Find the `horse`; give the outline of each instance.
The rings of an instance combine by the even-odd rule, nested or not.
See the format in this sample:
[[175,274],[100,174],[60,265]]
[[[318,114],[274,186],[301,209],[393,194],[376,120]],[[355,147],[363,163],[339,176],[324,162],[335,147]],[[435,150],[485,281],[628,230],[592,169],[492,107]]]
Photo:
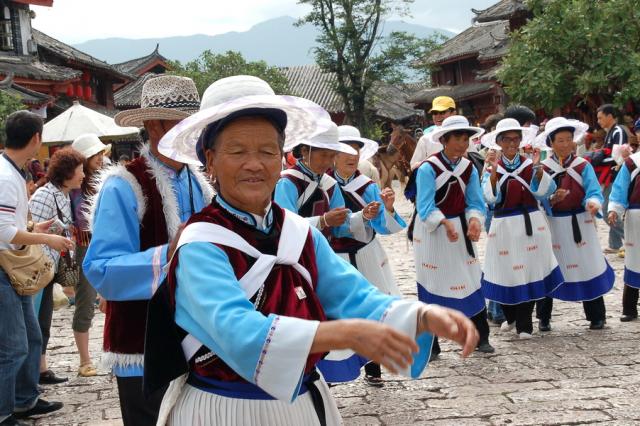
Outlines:
[[385,147],[381,147],[378,152],[380,174],[383,187],[390,187],[393,180],[398,179],[403,184],[411,173],[410,162],[417,145],[416,141],[411,135],[411,131],[405,128],[401,125],[391,124],[393,130],[390,136],[390,143]]

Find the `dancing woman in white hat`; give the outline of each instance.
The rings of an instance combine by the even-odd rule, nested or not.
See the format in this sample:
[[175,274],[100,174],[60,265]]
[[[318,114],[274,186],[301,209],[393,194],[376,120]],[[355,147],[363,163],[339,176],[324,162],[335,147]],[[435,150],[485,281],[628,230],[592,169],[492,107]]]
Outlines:
[[[320,231],[303,218],[278,206],[271,198],[280,175],[284,138],[295,143],[329,127],[329,115],[314,103],[298,98],[276,96],[266,83],[253,77],[240,76],[219,80],[203,96],[203,104],[211,97],[210,106],[179,124],[161,141],[160,150],[168,157],[196,163],[196,140],[219,190],[212,203],[189,221],[181,236],[169,268],[167,282],[158,289],[150,307],[146,341],[145,384],[150,390],[174,379],[164,397],[158,425],[338,425],[342,420],[325,381],[316,373],[316,364],[329,350],[352,350],[393,370],[417,378],[428,361],[433,332],[465,343],[464,355],[472,351],[478,339],[472,324],[457,312],[417,302],[405,301],[380,293],[356,269],[335,254]],[[220,99],[217,92],[235,93],[238,98]]]
[[[415,206],[413,238],[419,300],[437,304],[461,311],[475,323],[480,335],[479,351],[492,353],[494,349],[489,343],[489,329],[484,297],[481,290],[481,269],[474,242],[479,240],[486,207],[483,199],[477,170],[464,155],[468,148],[470,138],[480,136],[484,130],[470,125],[464,116],[453,116],[444,120],[442,126],[432,136],[443,144],[444,150],[430,157],[415,170],[405,193],[412,199],[412,181],[415,182]],[[441,351],[436,339],[434,346],[434,356]]]
[[487,236],[482,287],[485,297],[501,304],[507,320],[502,329],[509,330],[514,327],[521,338],[530,338],[533,330],[532,317],[535,301],[543,298],[563,282],[562,274],[552,250],[551,233],[544,215],[539,208],[538,200],[544,200],[556,191],[556,184],[538,163],[540,155],[533,161],[521,155],[518,149],[532,143],[536,135],[535,129],[521,127],[517,120],[508,118],[498,122],[496,129],[487,135],[484,143],[491,149],[498,150],[498,156],[491,166],[491,171],[485,173],[482,184],[485,201],[494,208],[494,218]]
[[[355,156],[358,152],[348,145],[339,142],[338,126],[330,122],[327,130],[297,144],[288,141],[285,145],[285,152],[297,148],[302,156],[294,166],[282,172],[274,194],[274,200],[284,208],[306,218],[310,224],[320,230],[330,242],[337,238],[346,238],[363,243],[369,243],[371,231],[368,221],[376,216],[380,210],[380,203],[372,201],[354,213],[346,207],[342,192],[335,178],[326,172],[334,166],[334,161],[339,152]],[[356,379],[360,374],[361,367],[368,361],[351,352],[340,351],[331,353],[320,362],[318,367],[327,381],[331,383],[348,382]]]
[[[395,194],[391,188],[382,189],[369,178],[358,171],[359,161],[365,161],[377,152],[378,144],[374,141],[361,137],[359,130],[352,126],[345,125],[338,128],[340,142],[345,144],[357,151],[357,155],[340,153],[336,156],[334,169],[328,174],[336,180],[345,201],[345,205],[351,212],[359,212],[371,205],[382,206],[375,215],[370,214],[365,217],[366,221],[367,240],[363,241],[348,237],[332,238],[330,243],[335,252],[348,261],[363,274],[365,278],[385,294],[396,296],[402,296],[395,282],[387,254],[375,234],[386,235],[401,231],[407,225],[394,209]],[[372,362],[365,365],[366,379],[369,384],[376,386],[382,386],[380,366]]]
[[568,301],[582,301],[587,320],[590,321],[590,329],[600,329],[604,328],[606,311],[603,296],[612,289],[615,279],[614,272],[603,255],[595,226],[595,217],[600,214],[603,198],[602,192],[593,168],[590,163],[574,154],[575,144],[587,130],[588,126],[578,121],[559,117],[551,120],[546,124],[544,132],[539,135],[536,144],[540,146],[546,145],[552,149],[554,155],[543,161],[545,171],[549,173],[558,186],[558,190],[549,199],[550,208],[547,212],[551,228],[554,252],[565,281],[537,306],[541,329],[549,331],[552,306],[552,298]]
[[625,258],[623,301],[623,311],[620,320],[627,323],[638,318],[638,297],[640,286],[640,242],[638,238],[640,234],[640,181],[638,177],[640,173],[640,153],[635,153],[626,159],[617,175],[613,185],[609,200],[609,211],[608,220],[612,227],[622,218],[624,218],[624,230],[626,251]]

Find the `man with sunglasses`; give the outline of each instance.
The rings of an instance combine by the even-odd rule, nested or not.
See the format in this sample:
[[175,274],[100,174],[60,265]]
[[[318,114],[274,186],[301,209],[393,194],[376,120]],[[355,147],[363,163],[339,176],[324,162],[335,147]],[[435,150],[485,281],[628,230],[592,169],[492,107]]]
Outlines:
[[443,149],[441,144],[437,141],[433,141],[430,134],[435,130],[441,126],[444,119],[456,114],[456,106],[455,102],[452,98],[445,96],[435,97],[432,103],[432,108],[428,111],[432,116],[434,124],[424,130],[424,134],[419,140],[411,160],[411,167],[413,169],[420,165],[425,159]]

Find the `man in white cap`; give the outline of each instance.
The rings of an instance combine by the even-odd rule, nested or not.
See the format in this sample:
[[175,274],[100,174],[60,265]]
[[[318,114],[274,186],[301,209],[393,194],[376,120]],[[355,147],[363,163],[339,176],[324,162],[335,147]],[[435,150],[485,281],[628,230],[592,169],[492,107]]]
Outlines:
[[199,108],[199,97],[192,79],[168,75],[157,77],[146,82],[142,91],[141,108],[120,112],[115,118],[117,125],[144,127],[148,135],[148,143],[141,147],[140,157],[126,165],[115,165],[104,171],[96,188],[97,195],[92,206],[92,238],[83,263],[83,270],[89,281],[107,301],[103,351],[103,362],[111,368],[117,379],[122,417],[125,425],[155,425],[163,392],[159,392],[147,399],[142,392],[144,337],[148,302],[162,281],[164,274],[163,268],[169,259],[168,244],[176,235],[181,224],[210,203],[213,196],[212,188],[197,168],[164,156],[158,152],[158,144],[161,138],[181,120],[189,116]]

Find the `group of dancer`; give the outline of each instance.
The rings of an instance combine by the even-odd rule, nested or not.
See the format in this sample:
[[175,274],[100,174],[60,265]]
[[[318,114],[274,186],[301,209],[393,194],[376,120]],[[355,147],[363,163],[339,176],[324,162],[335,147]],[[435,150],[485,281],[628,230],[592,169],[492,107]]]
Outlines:
[[[550,319],[552,298],[583,302],[592,329],[603,328],[606,313],[602,296],[613,287],[614,274],[599,248],[594,220],[604,202],[591,165],[573,154],[574,141],[580,136],[581,124],[563,118],[551,119],[536,141],[550,153],[547,159],[523,157],[519,147],[537,137],[533,131],[506,118],[484,139],[497,153],[482,174],[468,157],[469,142],[484,133],[459,114],[446,118],[429,136],[442,149],[417,163],[405,193],[415,204],[415,213],[409,227],[394,208],[395,193],[357,171],[359,162],[374,155],[378,145],[351,126],[336,126],[323,108],[305,99],[276,95],[266,82],[250,76],[227,77],[212,84],[200,100],[194,82],[181,76],[159,76],[144,83],[141,108],[117,114],[118,125],[145,127],[149,138],[137,160],[105,169],[94,184],[96,194],[89,207],[92,238],[82,267],[88,280],[107,301],[104,343],[105,359],[117,379],[124,425],[259,424],[340,424],[340,415],[326,383],[355,380],[363,366],[368,384],[382,386],[381,367],[416,379],[440,352],[438,336],[459,343],[464,357],[474,350],[491,353],[486,298],[501,304],[507,319],[502,329],[516,329],[520,338],[531,338],[533,305],[537,302]],[[406,230],[413,241],[419,301],[403,300],[394,279],[388,257],[376,236]],[[639,225],[633,212],[640,204],[640,191],[636,184],[640,160],[632,156],[615,185],[609,221],[624,216],[631,233]],[[493,212],[482,268],[477,247],[488,204]],[[634,283],[639,273],[637,255],[628,251],[628,277]],[[283,169],[283,154],[294,152],[295,164]]]

